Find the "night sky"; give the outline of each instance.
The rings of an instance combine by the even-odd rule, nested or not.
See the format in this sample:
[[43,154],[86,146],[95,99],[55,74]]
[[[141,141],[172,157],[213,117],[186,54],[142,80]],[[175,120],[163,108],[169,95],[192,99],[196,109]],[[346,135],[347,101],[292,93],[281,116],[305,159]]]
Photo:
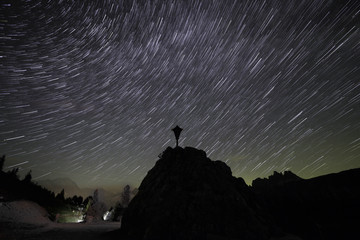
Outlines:
[[257,177],[268,177],[272,172],[290,170],[301,177],[308,178],[354,168],[360,166],[360,1],[300,0],[274,1],[173,1],[169,0],[157,1],[11,1],[1,2],[0,29],[0,154],[6,154],[5,171],[19,166],[22,177],[31,169],[34,181],[65,177],[71,178],[81,187],[93,186],[112,187],[127,183],[138,186],[148,171],[154,166],[159,154],[169,146],[175,147],[175,138],[171,129],[177,125],[184,129],[180,137],[180,146],[190,146],[205,150],[212,160],[222,160],[230,166],[235,177],[241,176],[249,183]]

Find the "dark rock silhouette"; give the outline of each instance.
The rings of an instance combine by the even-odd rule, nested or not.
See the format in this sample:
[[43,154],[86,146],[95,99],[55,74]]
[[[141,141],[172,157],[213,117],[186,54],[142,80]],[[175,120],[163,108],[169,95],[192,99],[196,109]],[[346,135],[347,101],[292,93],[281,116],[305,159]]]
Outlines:
[[203,151],[188,147],[184,148],[177,147],[173,149],[169,147],[164,152],[156,164],[148,173],[140,185],[138,194],[134,198],[129,205],[123,216],[121,230],[122,234],[130,239],[179,239],[183,240],[188,239],[268,239],[271,233],[270,225],[267,219],[257,207],[250,191],[243,179],[233,177],[230,168],[223,162],[210,160]]
[[5,155],[3,155],[0,159],[0,172],[3,171],[3,168],[5,160]]
[[148,173],[142,182],[138,193],[130,203],[123,216],[121,229],[113,237],[120,234],[123,239],[137,239],[152,240],[173,239],[177,240],[200,239],[283,239],[301,239],[305,240],[320,239],[360,239],[360,169],[355,169],[306,180],[302,179],[291,172],[277,173],[266,179],[255,179],[252,187],[247,186],[242,178],[233,177],[230,168],[224,163],[220,161],[211,161],[203,151],[188,147],[184,148],[179,147],[173,148],[168,147],[161,155],[155,166]]
[[292,182],[301,181],[302,179],[290,171],[286,171],[283,173],[279,173],[275,171],[274,171],[273,175],[272,175],[267,178],[261,179],[263,178],[258,178],[254,180],[253,179],[252,186],[255,188],[259,190],[260,189],[267,191],[265,190],[271,190],[273,187],[282,186],[288,183]]
[[256,194],[256,198],[261,207],[273,216],[274,223],[281,227],[285,231],[296,235],[304,239],[360,239],[360,169],[353,169],[347,171],[318,177],[306,180],[298,177],[290,172],[282,174],[276,173],[268,179],[254,180],[252,190]]

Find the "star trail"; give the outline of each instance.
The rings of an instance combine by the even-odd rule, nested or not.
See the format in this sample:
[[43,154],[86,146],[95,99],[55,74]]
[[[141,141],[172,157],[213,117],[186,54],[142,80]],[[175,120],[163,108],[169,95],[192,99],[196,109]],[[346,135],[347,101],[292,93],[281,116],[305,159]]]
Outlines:
[[16,165],[24,176],[31,168],[34,179],[69,177],[81,186],[114,186],[127,183],[137,186],[155,163],[160,153],[168,146],[175,147],[175,139],[171,129],[177,125],[183,128],[179,142],[179,146],[190,146],[205,150],[212,160],[222,160],[230,166],[234,176],[242,177],[249,183],[257,177],[266,177],[274,171],[290,170],[301,177],[308,178],[360,166],[360,1],[299,0],[279,1],[164,1],[151,0],[135,1],[59,1],[5,1],[1,2],[0,103],[0,154],[6,154],[5,171]]

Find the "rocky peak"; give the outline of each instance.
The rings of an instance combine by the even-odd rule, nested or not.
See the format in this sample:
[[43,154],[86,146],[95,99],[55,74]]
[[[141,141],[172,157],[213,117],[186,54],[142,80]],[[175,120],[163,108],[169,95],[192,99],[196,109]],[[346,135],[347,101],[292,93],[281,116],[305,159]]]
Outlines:
[[252,187],[256,189],[271,188],[271,187],[282,186],[288,183],[292,182],[296,182],[301,180],[303,179],[290,171],[286,171],[282,173],[278,173],[277,171],[274,171],[273,175],[272,175],[267,178],[259,178],[255,179],[252,183]]
[[267,239],[268,230],[263,222],[263,218],[258,214],[253,202],[249,203],[250,198],[248,188],[243,179],[233,177],[230,168],[223,162],[210,160],[204,151],[189,147],[183,148],[179,147],[173,148],[168,147],[161,155],[159,159],[141,183],[139,191],[130,204],[123,217],[121,230],[123,234],[134,239],[211,239],[215,237],[219,239]]

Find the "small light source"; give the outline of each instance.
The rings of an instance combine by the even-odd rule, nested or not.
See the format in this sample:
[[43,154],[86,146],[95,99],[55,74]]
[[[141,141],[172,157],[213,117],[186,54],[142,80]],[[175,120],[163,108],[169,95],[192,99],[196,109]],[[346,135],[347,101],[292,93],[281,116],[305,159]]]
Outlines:
[[108,221],[110,220],[111,213],[112,212],[108,211],[104,213],[106,214],[103,215],[103,220]]
[[178,141],[180,134],[183,129],[181,128],[177,125],[176,127],[171,130],[174,132],[176,140],[176,147],[178,147]]

